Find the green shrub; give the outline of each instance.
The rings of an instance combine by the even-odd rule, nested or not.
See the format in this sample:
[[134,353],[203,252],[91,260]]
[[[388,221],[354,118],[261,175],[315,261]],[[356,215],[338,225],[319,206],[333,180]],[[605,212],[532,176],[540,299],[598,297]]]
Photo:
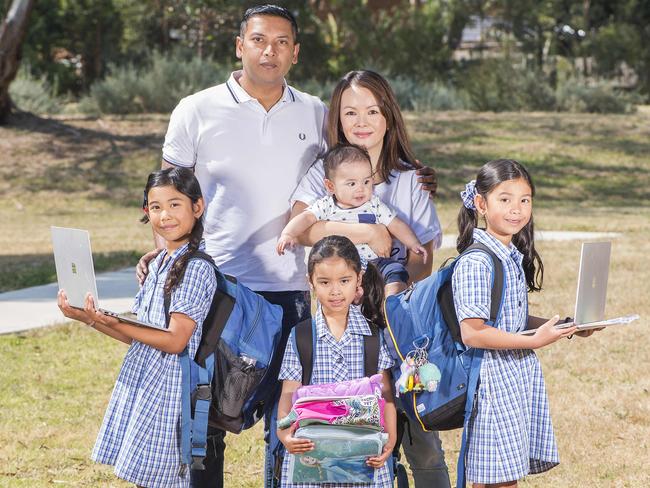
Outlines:
[[558,110],[564,111],[598,113],[630,113],[636,110],[635,104],[639,102],[634,95],[618,91],[610,84],[602,82],[591,85],[588,85],[583,82],[569,79],[557,89]]
[[310,79],[291,82],[291,84],[301,91],[317,97],[327,104],[329,104],[333,90],[337,82],[332,80],[319,81],[321,80]]
[[399,77],[390,81],[391,85],[400,105],[403,110],[424,111],[447,110],[462,110],[468,108],[469,102],[466,94],[451,86],[436,82],[419,82],[411,78]]
[[[458,110],[467,109],[469,102],[466,95],[453,87],[434,82],[419,82],[410,78],[400,77],[389,81],[402,110],[424,111],[443,110]],[[337,81],[322,81],[313,79],[294,82],[294,86],[302,91],[318,97],[328,104]]]
[[90,96],[95,102],[102,113],[117,114],[139,113],[147,111],[142,101],[142,80],[139,72],[130,67],[113,68],[111,74],[103,80],[92,85],[90,91]]
[[25,71],[21,70],[16,78],[11,84],[9,90],[10,97],[17,107],[22,110],[39,114],[55,114],[60,112],[62,108],[61,100],[54,96],[51,87],[45,77],[35,78]]
[[537,71],[515,66],[509,59],[489,59],[470,66],[461,76],[460,84],[467,92],[470,102],[470,109],[480,111],[490,111],[555,110],[556,106],[555,95],[544,74]]
[[80,110],[88,110],[91,114],[98,108],[101,113],[121,114],[150,112],[167,113],[171,112],[181,98],[224,81],[231,71],[231,67],[220,65],[212,61],[193,58],[188,61],[179,56],[165,56],[155,53],[150,64],[140,68],[129,65],[124,67],[112,67],[111,72],[105,79],[92,85],[90,92],[90,100],[84,100],[80,105]]

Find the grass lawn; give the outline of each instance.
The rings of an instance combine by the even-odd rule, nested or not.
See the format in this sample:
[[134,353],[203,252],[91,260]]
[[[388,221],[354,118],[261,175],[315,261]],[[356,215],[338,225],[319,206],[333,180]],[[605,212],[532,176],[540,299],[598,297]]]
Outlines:
[[[626,116],[559,114],[497,114],[451,113],[406,115],[420,159],[437,167],[441,186],[438,209],[445,232],[455,233],[456,194],[482,163],[494,157],[515,157],[528,166],[539,188],[534,220],[538,229],[621,232],[624,236],[614,241],[609,289],[608,315],[639,313],[643,320],[633,326],[603,331],[591,339],[564,341],[540,351],[562,463],[548,473],[526,479],[521,487],[638,487],[650,483],[650,403],[648,302],[650,213],[650,112]],[[156,115],[130,118],[47,120],[21,115],[11,127],[0,127],[0,150],[6,163],[0,166],[0,217],[6,228],[0,238],[0,291],[52,281],[55,277],[49,238],[49,225],[75,226],[91,230],[98,269],[113,269],[132,264],[150,245],[150,229],[138,223],[141,193],[147,173],[157,167],[167,118]],[[74,323],[25,333],[0,336],[0,357],[4,363],[0,377],[0,486],[123,486],[107,467],[92,464],[88,458],[126,347]],[[579,242],[541,242],[538,246],[546,267],[544,292],[530,295],[531,313],[571,315],[579,253]],[[263,453],[260,425],[239,436],[227,436],[226,487],[260,487]],[[453,480],[459,444],[458,431],[442,434]],[[453,252],[445,249],[435,256],[436,266]]]

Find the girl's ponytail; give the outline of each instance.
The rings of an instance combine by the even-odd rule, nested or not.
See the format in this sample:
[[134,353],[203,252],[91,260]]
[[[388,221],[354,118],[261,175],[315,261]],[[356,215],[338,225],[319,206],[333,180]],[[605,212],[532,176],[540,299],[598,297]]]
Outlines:
[[476,210],[466,208],[465,205],[462,205],[457,218],[457,221],[459,233],[457,240],[457,251],[459,254],[465,251],[473,242],[473,231],[478,225],[478,218]]
[[544,268],[541,258],[535,248],[534,241],[534,226],[532,214],[530,220],[520,232],[514,235],[512,241],[515,246],[523,255],[522,265],[529,291],[541,291],[543,282]]
[[364,291],[361,309],[363,314],[368,320],[376,325],[380,328],[385,328],[385,321],[382,309],[384,298],[384,284],[382,276],[376,266],[372,263],[368,263],[362,278],[362,286]]

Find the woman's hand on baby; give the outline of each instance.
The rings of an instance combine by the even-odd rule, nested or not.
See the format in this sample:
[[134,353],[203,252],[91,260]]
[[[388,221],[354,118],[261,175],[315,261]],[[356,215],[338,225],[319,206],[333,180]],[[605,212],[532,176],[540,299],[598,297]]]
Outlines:
[[410,248],[410,251],[418,255],[422,256],[423,262],[425,264],[426,264],[428,257],[428,253],[426,249],[422,246],[418,244],[418,245],[414,246]]
[[277,247],[276,245],[276,250],[279,255],[283,255],[285,250],[292,249],[299,243],[296,238],[288,234],[283,233],[278,240]]
[[559,328],[555,327],[559,319],[559,315],[556,315],[539,327],[531,338],[533,342],[532,349],[540,348],[550,344],[562,338],[567,337],[577,332],[575,326],[565,328]]
[[66,317],[85,323],[87,325],[93,324],[93,319],[83,310],[73,307],[69,304],[67,296],[64,290],[59,290],[57,297],[57,304],[59,308]]
[[136,267],[136,272],[137,280],[141,286],[144,282],[148,273],[148,266],[151,261],[159,255],[162,249],[156,249],[147,253],[140,258]]
[[380,257],[389,257],[392,249],[392,238],[386,226],[382,224],[369,224],[370,236],[367,243],[374,252]]
[[368,466],[375,468],[379,468],[383,466],[386,462],[388,458],[391,454],[393,450],[393,446],[389,446],[388,444],[383,447],[382,455],[377,456],[373,456],[368,458],[366,462]]
[[[430,199],[436,196],[438,184],[437,178],[437,174],[433,168],[426,166],[424,166],[416,171],[418,178],[418,182],[422,183],[422,189],[429,192]],[[418,164],[422,164],[419,160],[415,160]]]

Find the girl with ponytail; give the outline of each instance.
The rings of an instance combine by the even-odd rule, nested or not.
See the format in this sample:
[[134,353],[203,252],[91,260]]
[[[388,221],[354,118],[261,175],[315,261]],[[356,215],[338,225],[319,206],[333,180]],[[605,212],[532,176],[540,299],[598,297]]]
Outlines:
[[[100,332],[130,345],[123,363],[92,454],[93,461],[113,465],[117,476],[136,485],[149,487],[190,486],[189,466],[181,466],[180,432],[181,412],[181,371],[179,354],[186,350],[190,357],[194,357],[200,341],[203,323],[208,313],[217,284],[213,268],[202,259],[190,259],[195,252],[204,248],[202,219],[204,204],[199,184],[191,170],[174,167],[154,172],[149,177],[145,188],[143,208],[145,214],[142,221],[151,223],[154,231],[165,240],[164,249],[149,265],[147,277],[135,299],[133,310],[141,321],[157,325],[162,329],[141,327],[125,323],[96,310],[93,297],[88,294],[84,310],[72,309],[63,290],[59,293],[58,304],[65,316],[84,322]],[[164,315],[164,295],[169,296],[169,316]]]
[[[489,325],[493,261],[484,252],[468,252],[457,259],[452,278],[454,304],[461,330],[462,341],[467,347],[483,350],[478,391],[467,434],[466,478],[476,487],[516,488],[519,479],[549,470],[559,463],[559,459],[541,367],[534,350],[551,344],[574,333],[576,328],[559,329],[554,326],[559,319],[557,315],[549,320],[529,315],[527,292],[542,290],[543,266],[535,247],[532,211],[535,187],[527,170],[515,160],[499,159],[486,163],[461,194],[462,204],[458,218],[459,233],[457,248],[461,254],[475,241],[486,246],[501,260],[505,276],[501,312],[495,324]],[[535,335],[527,336],[517,333],[528,328],[536,328]]]
[[[313,296],[317,297],[318,307],[314,318],[316,338],[313,354],[312,384],[334,383],[362,378],[364,374],[364,335],[370,335],[373,328],[385,326],[381,311],[384,290],[381,275],[372,263],[368,263],[365,272],[356,246],[346,237],[334,235],[321,239],[312,247],[308,260],[308,276]],[[391,390],[390,368],[393,364],[380,332],[380,347],[377,372],[383,375],[382,394],[386,402],[384,412],[384,425],[389,438],[380,455],[368,458],[365,464],[375,468],[374,483],[354,486],[391,487],[392,483],[386,462],[396,443],[396,413]],[[295,342],[292,336],[287,344],[279,377],[283,381],[282,392],[278,407],[278,418],[283,418],[290,412],[293,393],[302,385],[302,367],[294,346]],[[290,454],[306,453],[315,446],[309,439],[293,437],[293,429],[278,429],[278,437]],[[285,456],[282,473],[282,486],[303,487],[316,487],[320,485],[291,483],[288,474],[289,456]],[[359,307],[353,304],[357,292],[361,287],[363,291],[363,304]],[[350,485],[328,484],[332,488]]]

